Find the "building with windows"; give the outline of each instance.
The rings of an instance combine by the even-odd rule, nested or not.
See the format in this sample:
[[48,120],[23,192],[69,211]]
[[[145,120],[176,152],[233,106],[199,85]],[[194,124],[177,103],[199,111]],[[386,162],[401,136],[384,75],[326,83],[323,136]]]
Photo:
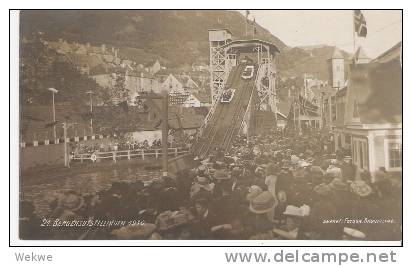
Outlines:
[[337,48],[335,48],[332,55],[328,60],[329,78],[329,82],[328,82],[331,87],[338,90],[344,87],[345,83],[345,59],[341,51]]
[[369,63],[352,64],[349,66],[347,87],[343,90],[338,91],[336,98],[341,102],[336,105],[337,111],[337,124],[341,124],[335,128],[335,148],[339,149],[345,147],[350,149],[353,161],[359,170],[369,171],[372,175],[382,167],[393,174],[402,173],[402,68],[400,59],[401,45],[400,43]]

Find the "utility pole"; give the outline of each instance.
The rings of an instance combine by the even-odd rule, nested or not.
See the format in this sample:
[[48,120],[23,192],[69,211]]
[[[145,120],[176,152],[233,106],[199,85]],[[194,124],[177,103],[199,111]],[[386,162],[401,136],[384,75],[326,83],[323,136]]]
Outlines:
[[67,124],[65,121],[63,124],[63,130],[64,146],[64,164],[66,168],[68,166],[67,149]]
[[295,101],[295,97],[293,94],[292,106],[293,104],[293,115],[294,127],[295,132],[296,130],[296,116],[295,112],[296,110]]
[[54,140],[56,140],[56,127],[55,122],[56,122],[55,105],[55,93],[56,93],[59,91],[54,88],[48,88],[47,90],[51,91],[52,93],[52,104],[53,120],[53,124],[54,122],[53,128]]
[[333,128],[332,127],[332,108],[331,97],[330,95],[328,100],[329,104],[329,129]]
[[307,92],[306,77],[306,73],[304,73],[304,95],[306,99],[307,97]]
[[301,114],[300,105],[300,96],[299,98],[300,94],[298,97],[298,125],[299,135],[301,132],[301,121],[300,112]]
[[319,108],[320,108],[320,119],[321,117],[320,125],[320,129],[323,129],[324,125],[323,124],[324,109],[323,111],[324,107],[324,94],[326,93],[322,92],[321,91],[321,96]]
[[163,160],[162,164],[163,168],[163,176],[167,176],[168,174],[168,100],[168,95],[167,91],[163,91],[163,98],[162,119],[162,144]]
[[89,90],[91,91],[87,91],[86,94],[89,94],[90,98],[90,125],[91,137],[93,134],[93,103],[92,98],[93,100],[92,95],[94,94],[93,91]]

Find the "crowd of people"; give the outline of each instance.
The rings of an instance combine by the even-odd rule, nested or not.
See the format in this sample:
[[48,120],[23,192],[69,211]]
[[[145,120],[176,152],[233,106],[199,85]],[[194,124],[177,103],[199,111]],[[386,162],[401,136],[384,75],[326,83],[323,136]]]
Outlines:
[[251,138],[240,137],[234,141],[231,151],[215,150],[206,158],[194,158],[196,166],[190,169],[184,169],[173,176],[161,177],[148,183],[137,181],[130,183],[116,182],[108,189],[95,194],[80,195],[74,191],[68,191],[54,198],[50,204],[51,213],[49,219],[72,220],[88,220],[92,219],[107,220],[139,221],[138,224],[131,224],[114,227],[60,227],[56,228],[40,227],[33,228],[38,220],[30,202],[23,202],[20,214],[21,238],[26,239],[229,239],[245,240],[249,239],[316,240],[401,240],[401,185],[382,168],[371,179],[371,174],[365,171],[358,173],[346,151],[333,152],[330,137],[317,132],[303,135],[275,131],[270,134]]
[[98,142],[90,144],[90,143],[85,144],[80,142],[73,146],[72,151],[75,154],[80,154],[98,152],[102,152],[121,151],[125,150],[146,149],[144,150],[151,149],[157,149],[161,148],[161,139],[157,139],[150,143],[146,140],[142,141],[118,140],[106,143],[102,142],[98,143]]

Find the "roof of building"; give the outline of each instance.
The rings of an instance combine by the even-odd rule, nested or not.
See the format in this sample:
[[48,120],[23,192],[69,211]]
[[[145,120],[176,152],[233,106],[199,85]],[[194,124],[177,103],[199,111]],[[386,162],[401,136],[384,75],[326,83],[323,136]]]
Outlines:
[[289,98],[285,98],[285,99],[279,101],[276,106],[278,112],[285,116],[288,116],[289,113],[291,108],[292,102],[293,101]]
[[96,67],[96,66],[104,63],[101,59],[100,57],[92,55],[75,54],[71,53],[65,55],[68,61],[75,65],[80,66],[88,66],[91,68]]
[[223,30],[227,31],[232,35],[234,34],[227,28],[221,28],[219,29],[210,29],[207,31],[219,31]]
[[155,63],[159,61],[156,57],[155,59],[151,59],[151,60],[145,63],[144,64],[145,67],[152,67]]
[[201,116],[206,117],[209,111],[209,107],[205,107],[203,106],[201,107],[194,107],[192,108],[195,113],[199,115],[203,115]]
[[211,100],[211,95],[210,95],[203,93],[194,93],[193,96],[201,102],[204,103],[209,103],[213,102]]
[[280,51],[275,44],[265,41],[258,39],[253,39],[249,40],[236,40],[231,42],[227,44],[222,46],[223,48],[230,47],[236,45],[243,45],[247,46],[249,44],[255,44],[260,43],[258,44],[268,45],[270,50],[270,53],[274,54],[275,53],[280,53]]
[[344,57],[342,53],[339,48],[335,47],[335,48],[332,54],[330,59],[344,59]]
[[348,87],[345,112],[345,123],[379,124],[384,123],[402,123],[402,72],[399,59],[395,59],[390,61],[382,63],[356,64],[350,65],[350,70]]
[[352,59],[357,59],[355,60],[364,59],[370,59],[370,57],[368,57],[364,51],[364,50],[360,45],[352,57]]
[[328,97],[333,95],[338,91],[334,88],[333,88],[328,84],[322,84],[324,85],[317,86],[313,86],[310,88],[312,92],[313,92],[315,97],[319,98],[322,97],[322,92],[324,97]]
[[194,108],[184,108],[184,112],[180,107],[175,106],[171,107],[169,107],[169,124],[170,128],[175,129],[180,129],[178,128],[187,129],[196,129],[201,127],[203,123],[205,116],[198,114],[192,110],[190,110]]
[[391,48],[372,60],[372,62],[382,63],[387,62],[396,58],[398,59],[401,57],[402,51],[402,42],[399,42]]

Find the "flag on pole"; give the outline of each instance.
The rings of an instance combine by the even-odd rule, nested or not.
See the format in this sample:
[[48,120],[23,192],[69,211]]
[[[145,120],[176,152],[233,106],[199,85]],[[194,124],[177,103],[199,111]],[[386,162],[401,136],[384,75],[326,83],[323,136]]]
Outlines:
[[355,30],[358,36],[361,37],[366,37],[367,33],[367,29],[366,22],[365,18],[360,10],[355,10],[354,13],[354,24]]

